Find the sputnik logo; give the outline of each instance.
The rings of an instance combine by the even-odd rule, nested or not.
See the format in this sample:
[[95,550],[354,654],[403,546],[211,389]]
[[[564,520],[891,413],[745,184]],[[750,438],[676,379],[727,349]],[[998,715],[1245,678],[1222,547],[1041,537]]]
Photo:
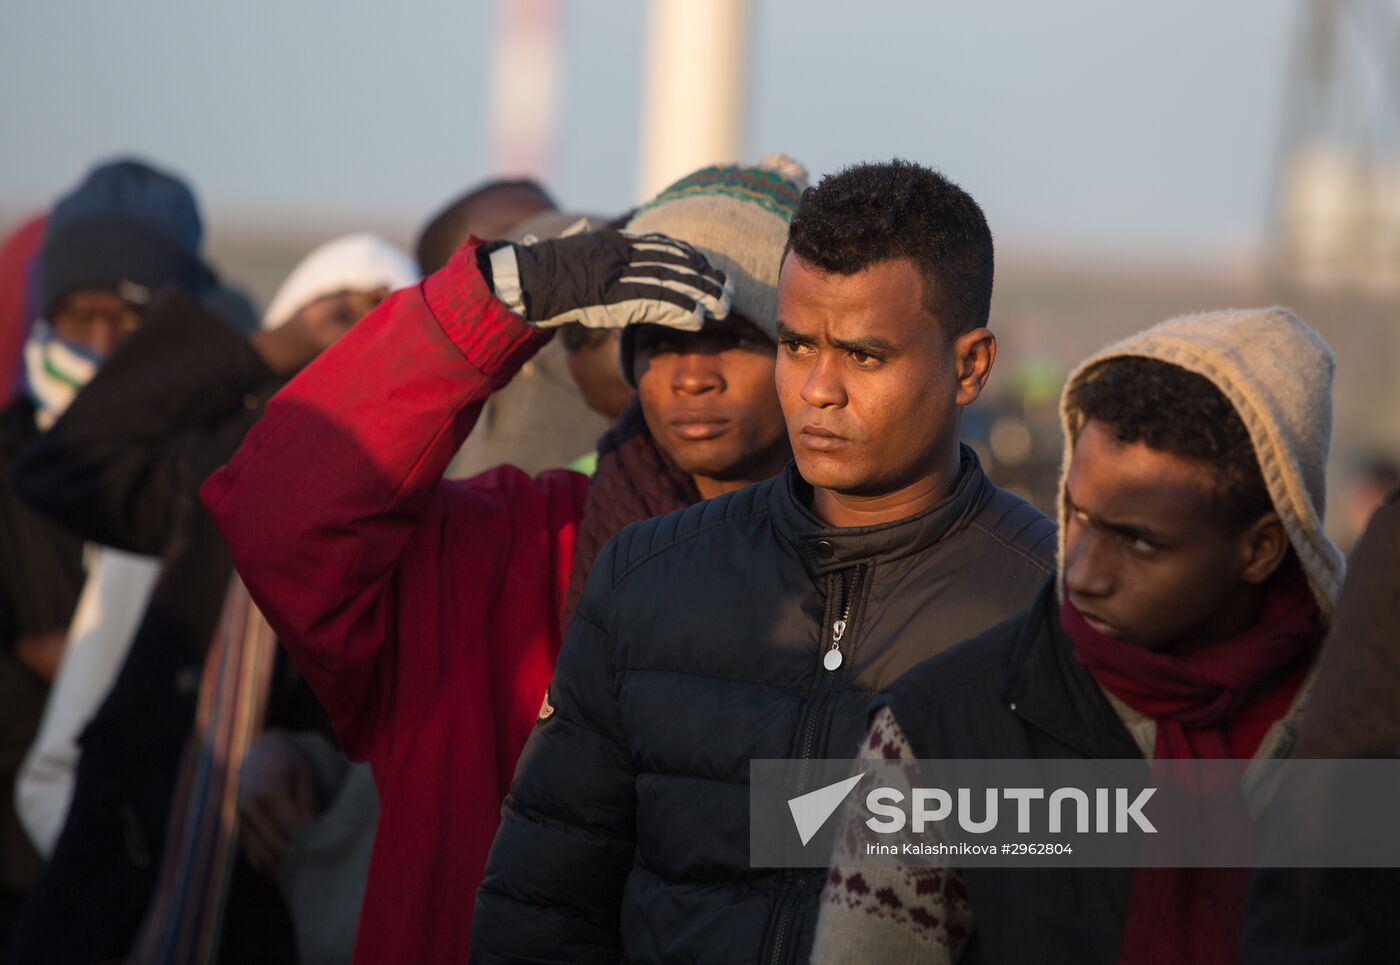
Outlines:
[[807,845],[835,811],[840,807],[852,790],[869,772],[862,773],[793,798],[787,802],[803,846]]

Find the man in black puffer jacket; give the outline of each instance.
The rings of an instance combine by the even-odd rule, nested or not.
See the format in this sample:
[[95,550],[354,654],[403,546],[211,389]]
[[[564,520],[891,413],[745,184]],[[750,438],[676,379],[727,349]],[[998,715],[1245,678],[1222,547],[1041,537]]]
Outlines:
[[[796,460],[777,478],[623,530],[601,553],[564,644],[535,730],[520,759],[474,914],[472,957],[480,962],[794,962],[808,959],[823,873],[749,868],[749,759],[849,757],[865,733],[867,699],[906,669],[1023,609],[1053,570],[1054,525],[1034,508],[992,484],[959,439],[960,409],[978,397],[995,361],[995,339],[986,328],[993,279],[993,243],[982,212],[967,194],[929,169],[898,161],[850,167],[803,195],[780,275],[777,386]],[[641,338],[635,366],[649,364]]]

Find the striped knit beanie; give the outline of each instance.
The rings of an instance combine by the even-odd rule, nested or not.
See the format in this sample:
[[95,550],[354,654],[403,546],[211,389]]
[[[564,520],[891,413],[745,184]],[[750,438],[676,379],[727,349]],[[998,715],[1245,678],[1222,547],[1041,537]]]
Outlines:
[[[724,272],[734,287],[733,309],[776,343],[777,282],[790,222],[809,180],[805,167],[786,155],[772,153],[751,166],[725,165],[702,168],[673,184],[636,211],[624,230],[633,233],[659,232],[695,246],[717,268]],[[635,384],[632,373],[633,339],[627,330],[621,339],[622,371],[629,383]]]

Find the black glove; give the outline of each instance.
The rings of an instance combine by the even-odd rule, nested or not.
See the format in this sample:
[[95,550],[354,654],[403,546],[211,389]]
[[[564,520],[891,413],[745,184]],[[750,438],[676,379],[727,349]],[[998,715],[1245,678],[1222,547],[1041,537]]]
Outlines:
[[496,296],[514,313],[536,328],[550,328],[574,321],[591,328],[621,328],[636,324],[657,324],[688,331],[699,331],[706,315],[719,320],[728,315],[733,293],[723,274],[692,247],[661,234],[631,235],[613,229],[541,241],[531,245],[483,245],[478,251],[479,263]]

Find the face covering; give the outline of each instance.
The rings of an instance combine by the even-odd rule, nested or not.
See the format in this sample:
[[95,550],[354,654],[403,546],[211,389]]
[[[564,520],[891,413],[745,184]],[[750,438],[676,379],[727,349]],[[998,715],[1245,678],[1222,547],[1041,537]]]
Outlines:
[[45,431],[53,425],[96,372],[101,361],[94,353],[57,335],[44,319],[37,319],[23,350],[27,392],[37,409],[36,422],[38,428]]

